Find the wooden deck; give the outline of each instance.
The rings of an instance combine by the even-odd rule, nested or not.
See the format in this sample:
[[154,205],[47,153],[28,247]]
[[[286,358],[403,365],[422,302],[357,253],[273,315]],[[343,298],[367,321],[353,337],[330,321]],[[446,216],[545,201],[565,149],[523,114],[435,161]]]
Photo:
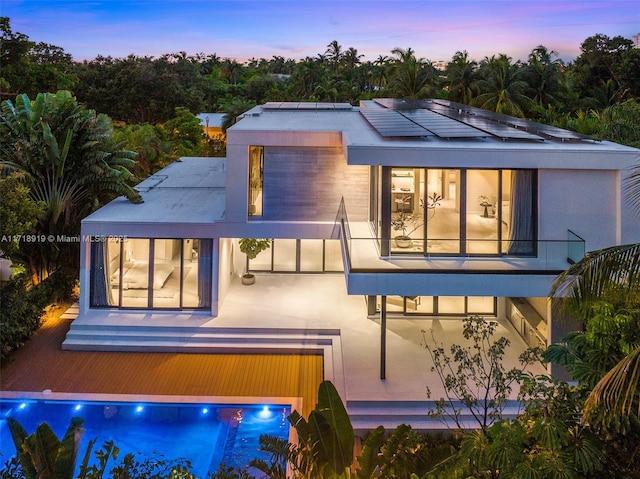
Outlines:
[[262,398],[302,398],[302,414],[306,417],[315,406],[318,387],[323,378],[323,360],[321,355],[273,354],[200,354],[63,351],[61,345],[70,323],[68,319],[49,319],[26,345],[14,354],[13,362],[0,369],[0,392],[39,392],[49,389],[55,393],[128,395],[232,397],[255,397],[257,403]]

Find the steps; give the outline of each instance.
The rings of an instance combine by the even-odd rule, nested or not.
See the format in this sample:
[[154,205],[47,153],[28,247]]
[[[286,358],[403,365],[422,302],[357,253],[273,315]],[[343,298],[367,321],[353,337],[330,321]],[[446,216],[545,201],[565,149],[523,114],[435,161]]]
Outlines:
[[[409,424],[413,429],[421,431],[446,431],[457,428],[455,424],[451,419],[432,418],[428,415],[428,411],[434,408],[434,401],[381,401],[370,400],[366,401],[347,401],[347,408],[354,430],[358,433],[363,433],[371,430],[381,425],[390,431],[401,424]],[[463,406],[460,421],[463,428],[478,429],[478,424],[471,414]],[[520,403],[514,400],[508,402],[502,414],[503,418],[513,418],[521,412]]]
[[253,353],[276,352],[318,354],[323,352],[325,348],[332,347],[340,333],[336,330],[302,330],[294,328],[235,328],[192,326],[142,325],[102,325],[80,324],[73,322],[62,345],[62,349],[69,350],[100,351],[172,352],[211,353],[217,352],[234,353],[238,352]]

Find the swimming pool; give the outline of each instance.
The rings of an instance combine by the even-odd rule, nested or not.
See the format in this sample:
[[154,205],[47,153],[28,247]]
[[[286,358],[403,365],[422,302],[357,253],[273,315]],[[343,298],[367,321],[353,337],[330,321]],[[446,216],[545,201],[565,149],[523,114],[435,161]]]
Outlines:
[[11,417],[17,420],[29,434],[33,433],[37,425],[46,421],[60,439],[64,434],[73,416],[85,419],[84,432],[78,458],[78,466],[91,439],[98,438],[93,451],[100,449],[105,441],[112,440],[120,449],[119,461],[128,453],[140,453],[136,459],[161,455],[166,459],[188,459],[192,465],[191,472],[202,479],[219,468],[220,463],[243,469],[252,458],[268,459],[268,455],[259,451],[259,435],[268,434],[289,440],[289,425],[287,418],[291,411],[291,405],[149,403],[90,401],[33,400],[0,399],[0,459],[3,463],[16,453],[5,418]]

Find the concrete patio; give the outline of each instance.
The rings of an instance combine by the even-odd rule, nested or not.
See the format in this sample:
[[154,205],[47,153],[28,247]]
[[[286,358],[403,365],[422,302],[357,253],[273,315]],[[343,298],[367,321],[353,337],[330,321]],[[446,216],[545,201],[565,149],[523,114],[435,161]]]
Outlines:
[[[364,296],[347,296],[343,274],[300,275],[288,274],[257,274],[256,284],[248,287],[234,280],[216,318],[200,313],[119,312],[115,314],[105,310],[87,324],[80,318],[74,321],[63,345],[65,349],[213,353],[275,353],[279,352],[321,354],[324,360],[324,378],[333,381],[346,404],[356,429],[365,430],[381,424],[390,428],[405,421],[420,429],[442,428],[441,424],[426,415],[428,407],[427,386],[435,400],[444,394],[438,376],[430,371],[431,363],[423,344],[423,330],[430,336],[432,330],[437,342],[443,342],[446,349],[452,343],[463,344],[461,318],[421,319],[389,316],[387,322],[386,355],[386,379],[380,379],[381,365],[381,332],[378,318],[367,318]],[[512,343],[506,358],[508,365],[517,365],[517,357],[527,346],[506,320],[499,319],[498,334],[507,337]],[[546,372],[541,364],[531,370],[538,374]],[[516,413],[516,404],[511,404],[508,413]]]

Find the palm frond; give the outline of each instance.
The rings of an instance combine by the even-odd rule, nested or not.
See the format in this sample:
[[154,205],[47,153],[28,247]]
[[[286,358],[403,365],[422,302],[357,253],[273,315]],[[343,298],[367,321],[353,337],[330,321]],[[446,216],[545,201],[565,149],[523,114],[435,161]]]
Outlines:
[[615,366],[598,382],[589,395],[584,405],[584,418],[588,421],[593,421],[597,416],[599,411],[606,411],[606,417],[629,417],[635,414],[636,420],[640,417],[640,348],[637,348],[624,358]]
[[572,306],[579,310],[582,305],[593,304],[599,300],[608,300],[613,303],[625,304],[631,301],[637,301],[640,296],[640,244],[630,244],[610,247],[588,253],[583,259],[569,268],[555,280],[550,295],[552,297],[568,297]]
[[629,176],[625,180],[625,191],[628,198],[631,201],[633,210],[635,214],[640,215],[640,165],[634,168]]

